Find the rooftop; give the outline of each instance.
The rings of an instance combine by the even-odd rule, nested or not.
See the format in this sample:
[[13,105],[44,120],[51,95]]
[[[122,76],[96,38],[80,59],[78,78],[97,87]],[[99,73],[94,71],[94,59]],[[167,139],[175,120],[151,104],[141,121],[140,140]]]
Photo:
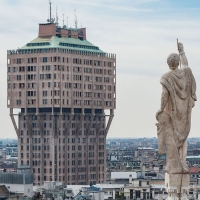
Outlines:
[[189,159],[192,158],[199,158],[200,160],[200,155],[196,156],[187,156],[186,159],[189,158]]
[[154,148],[148,147],[138,147],[138,150],[156,150]]
[[62,48],[74,50],[85,50],[93,52],[104,53],[103,51],[99,49],[100,48],[96,46],[91,43],[87,40],[82,40],[78,38],[60,37],[54,36],[50,36],[52,37],[38,37],[28,43],[19,49],[19,50],[34,49],[41,48],[39,49],[56,48]]
[[199,173],[200,172],[200,168],[194,167],[190,167],[190,173]]

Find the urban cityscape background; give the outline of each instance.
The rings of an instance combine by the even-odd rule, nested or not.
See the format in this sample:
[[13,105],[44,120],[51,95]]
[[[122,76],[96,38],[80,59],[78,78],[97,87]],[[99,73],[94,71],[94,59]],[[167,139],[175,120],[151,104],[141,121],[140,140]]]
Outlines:
[[[36,0],[29,2],[23,0],[9,1],[3,0],[0,4],[0,15],[2,19],[2,25],[0,31],[2,42],[0,50],[0,61],[1,71],[0,75],[2,98],[0,98],[1,111],[0,116],[1,123],[0,156],[0,199],[89,199],[98,200],[109,199],[130,200],[150,199],[163,200],[168,195],[165,189],[166,154],[159,155],[155,114],[160,105],[161,87],[159,83],[160,76],[168,70],[166,59],[169,53],[177,52],[176,39],[183,43],[189,63],[197,82],[197,99],[199,95],[198,85],[200,81],[198,47],[200,43],[199,36],[200,5],[197,0],[190,4],[186,1],[181,2],[153,0],[141,0],[122,2],[118,0],[76,1],[67,0],[43,1]],[[199,101],[197,101],[192,117],[192,129],[187,141],[188,147],[186,160],[190,171],[190,188],[188,196],[189,200],[200,199],[200,150]]]

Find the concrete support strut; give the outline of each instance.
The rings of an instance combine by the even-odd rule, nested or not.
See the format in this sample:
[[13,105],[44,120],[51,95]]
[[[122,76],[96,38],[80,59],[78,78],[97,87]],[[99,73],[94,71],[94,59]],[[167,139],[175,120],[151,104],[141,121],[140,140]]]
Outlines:
[[110,116],[105,130],[105,136],[107,137],[108,132],[114,116],[114,110],[112,109],[110,109]]
[[13,124],[15,131],[18,137],[19,137],[19,130],[16,123],[13,113],[13,108],[10,108],[10,114],[11,120]]

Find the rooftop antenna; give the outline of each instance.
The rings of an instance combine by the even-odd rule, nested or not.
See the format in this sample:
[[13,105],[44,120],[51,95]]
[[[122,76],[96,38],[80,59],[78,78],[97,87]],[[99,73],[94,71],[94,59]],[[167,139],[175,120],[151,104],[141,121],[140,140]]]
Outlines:
[[56,8],[56,24],[58,27],[58,18],[57,7]]
[[52,22],[51,13],[51,3],[52,5],[51,0],[49,0],[50,10],[50,24]]
[[64,17],[64,13],[63,16],[63,28],[64,26],[64,20],[65,22]]
[[74,17],[75,29],[77,29],[78,23],[77,17],[76,14],[76,9],[74,9]]
[[67,25],[66,23],[67,27],[68,29],[68,19],[69,17],[67,15]]

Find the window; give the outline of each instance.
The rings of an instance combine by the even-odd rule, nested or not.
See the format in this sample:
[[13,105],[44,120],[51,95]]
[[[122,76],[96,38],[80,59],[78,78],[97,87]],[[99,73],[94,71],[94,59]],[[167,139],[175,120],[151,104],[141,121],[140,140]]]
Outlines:
[[49,71],[50,69],[50,65],[46,65],[46,70]]
[[47,57],[43,57],[42,60],[42,62],[48,62],[48,58]]
[[17,75],[17,80],[21,80],[21,75]]
[[43,101],[43,104],[48,104],[48,100],[46,99],[41,100]]
[[19,83],[19,88],[25,88],[25,83]]
[[21,58],[17,58],[17,64],[21,64]]
[[16,101],[17,105],[21,105],[21,100],[19,99],[17,100]]
[[24,72],[25,71],[25,67],[19,67],[19,72]]
[[44,79],[44,74],[40,74],[40,80]]
[[43,91],[42,94],[43,92],[43,96],[47,96],[48,92],[49,91]]
[[36,74],[28,74],[27,77],[28,80],[36,80]]
[[30,71],[36,71],[36,66],[27,66],[27,70]]
[[140,180],[139,182],[139,186],[142,186],[142,184]]

